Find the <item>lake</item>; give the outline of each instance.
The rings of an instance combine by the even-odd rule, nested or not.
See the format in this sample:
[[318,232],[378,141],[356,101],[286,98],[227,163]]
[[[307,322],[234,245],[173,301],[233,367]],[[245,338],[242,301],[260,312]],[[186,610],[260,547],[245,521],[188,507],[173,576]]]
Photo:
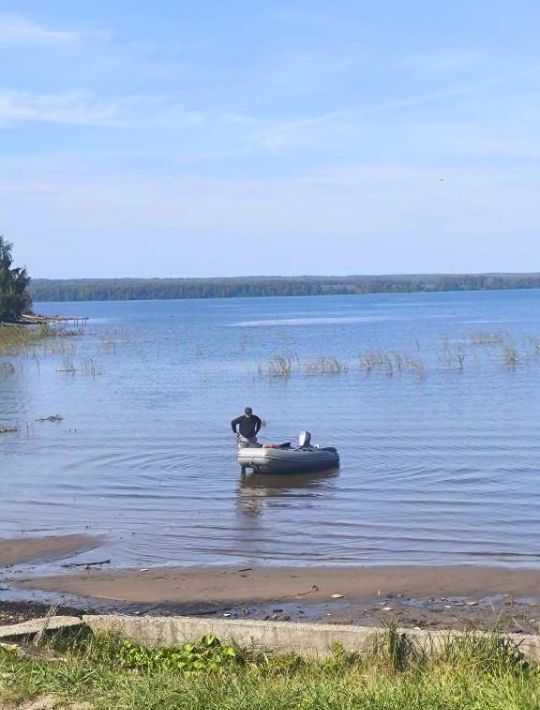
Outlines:
[[[528,291],[55,304],[35,304],[39,313],[89,316],[79,336],[59,338],[20,356],[0,357],[0,424],[18,426],[18,432],[0,435],[0,537],[87,531],[107,535],[104,555],[118,566],[250,563],[309,565],[445,564],[460,563],[540,566],[540,291]],[[310,430],[315,444],[337,446],[342,458],[339,472],[291,477],[240,476],[229,421],[250,405],[266,421],[261,438],[270,442],[294,441],[302,429]],[[293,369],[288,377],[274,376],[277,354]],[[319,357],[336,358],[341,373],[324,372],[335,367]],[[62,421],[35,421],[59,413]]]

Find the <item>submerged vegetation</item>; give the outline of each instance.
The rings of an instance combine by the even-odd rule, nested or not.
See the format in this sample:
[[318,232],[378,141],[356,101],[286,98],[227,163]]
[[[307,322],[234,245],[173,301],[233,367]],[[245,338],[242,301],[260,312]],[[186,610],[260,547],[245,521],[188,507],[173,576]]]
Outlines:
[[294,374],[317,376],[353,373],[359,371],[367,375],[377,374],[389,376],[411,376],[418,380],[423,380],[431,373],[449,371],[463,372],[470,367],[481,367],[482,360],[501,365],[507,369],[513,370],[522,365],[540,364],[540,337],[526,336],[517,342],[509,333],[502,331],[489,332],[476,331],[462,336],[451,338],[447,336],[440,339],[438,346],[434,349],[430,348],[421,354],[420,344],[416,343],[416,353],[412,354],[395,350],[364,350],[358,355],[357,366],[344,359],[331,355],[323,355],[303,360],[296,354],[288,351],[274,354],[266,361],[259,364],[257,368],[257,374],[264,377],[288,379]]
[[334,357],[322,356],[309,361],[304,364],[304,369],[305,373],[310,375],[329,374],[340,374],[348,372],[348,363],[344,361],[341,361]]
[[81,331],[78,329],[71,329],[47,324],[35,325],[19,325],[0,323],[0,356],[16,354],[22,351],[33,348],[35,346],[43,346],[52,349],[55,347],[52,343],[58,339],[80,335]]
[[48,697],[63,707],[69,707],[69,703],[83,702],[96,709],[113,708],[184,708],[188,710],[227,708],[242,710],[321,710],[346,710],[356,708],[372,710],[477,710],[535,710],[540,705],[540,673],[536,666],[528,664],[518,651],[499,636],[476,637],[472,634],[447,643],[436,653],[428,656],[405,635],[390,627],[361,655],[347,653],[337,644],[329,657],[321,661],[308,660],[292,654],[277,656],[221,644],[214,636],[203,637],[198,643],[153,649],[112,637],[83,634],[65,639],[59,637],[28,652],[6,645],[0,651],[0,703],[15,703],[32,698]]
[[258,374],[261,375],[273,378],[286,378],[290,377],[294,369],[298,366],[299,362],[296,355],[288,353],[282,354],[275,354],[265,363],[258,365]]
[[361,369],[367,374],[375,371],[379,371],[391,376],[397,374],[409,372],[423,379],[426,375],[426,369],[422,361],[405,353],[393,352],[388,353],[376,351],[370,351],[360,354],[359,359]]

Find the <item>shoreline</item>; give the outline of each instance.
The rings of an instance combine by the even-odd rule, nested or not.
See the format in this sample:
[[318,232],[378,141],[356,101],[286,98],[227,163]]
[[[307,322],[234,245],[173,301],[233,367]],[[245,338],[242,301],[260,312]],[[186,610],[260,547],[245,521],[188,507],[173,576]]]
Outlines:
[[334,623],[368,626],[392,624],[427,629],[494,629],[522,633],[540,633],[540,570],[464,565],[419,566],[411,565],[368,567],[271,567],[243,565],[142,568],[138,570],[88,567],[81,572],[84,562],[61,574],[40,574],[39,566],[32,565],[32,576],[28,575],[29,565],[69,558],[99,546],[104,539],[81,534],[0,540],[0,569],[3,579],[0,594],[0,616],[32,617],[46,606],[63,606],[85,613],[90,609],[120,613],[159,615],[221,616],[233,619],[256,619]]
[[44,563],[71,557],[77,554],[94,549],[102,544],[103,538],[79,533],[63,535],[52,535],[37,537],[23,537],[0,539],[0,569],[28,563]]
[[415,565],[363,567],[305,567],[283,566],[279,567],[227,565],[220,566],[158,567],[135,569],[106,569],[89,568],[85,571],[20,579],[18,583],[19,588],[38,589],[49,592],[75,594],[113,602],[148,603],[161,603],[166,602],[187,603],[201,601],[209,603],[243,602],[246,598],[255,603],[273,602],[278,600],[304,598],[310,601],[322,602],[332,598],[346,598],[352,602],[378,597],[388,599],[399,595],[417,598],[434,596],[445,597],[489,597],[506,594],[515,597],[540,598],[540,570],[464,565],[419,566]]

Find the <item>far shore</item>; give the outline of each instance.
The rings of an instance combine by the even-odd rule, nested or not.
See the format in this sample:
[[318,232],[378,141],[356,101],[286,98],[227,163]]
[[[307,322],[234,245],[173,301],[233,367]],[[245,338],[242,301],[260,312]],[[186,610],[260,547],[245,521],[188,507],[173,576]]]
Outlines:
[[[323,621],[327,623],[349,623],[362,625],[391,624],[424,628],[484,628],[536,634],[540,631],[540,570],[466,565],[449,566],[313,567],[269,567],[241,565],[141,569],[135,570],[89,568],[50,576],[24,576],[24,571],[9,581],[19,598],[26,593],[34,600],[53,595],[57,601],[79,599],[82,607],[91,604],[107,609],[132,613],[210,615],[238,618]],[[28,539],[0,540],[0,567],[66,558],[99,545],[101,539],[83,535],[67,535]]]

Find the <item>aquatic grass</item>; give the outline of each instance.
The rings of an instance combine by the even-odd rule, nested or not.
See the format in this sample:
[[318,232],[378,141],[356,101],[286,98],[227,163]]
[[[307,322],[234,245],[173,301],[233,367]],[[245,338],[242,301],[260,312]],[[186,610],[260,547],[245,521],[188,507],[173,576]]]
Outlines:
[[391,357],[389,354],[377,351],[367,351],[359,355],[360,368],[367,374],[378,370],[390,375],[394,375],[394,365]]
[[69,329],[62,326],[45,323],[37,325],[16,325],[0,323],[0,355],[15,355],[27,351],[31,351],[39,347],[46,353],[65,352],[67,347],[61,343],[67,338],[83,334],[81,329]]
[[404,360],[404,364],[402,369],[406,369],[407,370],[418,377],[418,378],[423,379],[427,376],[427,372],[426,368],[424,364],[420,359],[406,356]]
[[459,639],[449,639],[430,655],[411,638],[394,627],[374,638],[372,646],[360,654],[346,652],[341,646],[335,645],[330,656],[323,660],[308,660],[292,654],[275,655],[222,645],[213,637],[175,647],[151,649],[112,637],[78,633],[73,639],[58,638],[48,643],[57,660],[42,658],[20,658],[16,652],[0,652],[0,703],[19,702],[30,697],[52,696],[61,703],[88,702],[92,708],[105,708],[210,710],[221,708],[244,710],[352,710],[356,708],[373,710],[537,710],[540,700],[540,675],[538,667],[525,662],[519,652],[496,634],[481,637],[471,633]]
[[15,369],[14,365],[10,362],[0,362],[0,376],[11,376],[15,374]]
[[83,359],[81,363],[81,368],[80,370],[84,375],[93,377],[94,378],[102,373],[97,369],[94,359],[90,357]]
[[540,357],[540,337],[527,336],[525,339],[525,343],[528,353],[534,357]]
[[442,366],[447,369],[460,371],[464,370],[467,353],[463,345],[453,344],[447,336],[441,340],[441,348],[438,354],[438,359]]
[[479,330],[471,333],[469,337],[469,342],[473,345],[491,345],[503,343],[508,337],[508,333],[500,330],[494,331],[487,331]]
[[282,354],[275,354],[265,363],[258,365],[258,375],[274,378],[289,378],[294,370],[299,364],[299,360],[297,355],[293,353],[286,353]]
[[520,360],[520,356],[516,346],[512,342],[507,342],[503,344],[501,349],[503,360],[506,366],[510,368],[515,368]]
[[19,350],[30,347],[44,340],[43,339],[51,337],[52,328],[48,325],[32,326],[26,325],[22,326],[5,324],[0,324],[0,355],[11,354],[15,353]]
[[420,358],[415,358],[405,353],[395,352],[367,351],[359,355],[359,360],[360,368],[367,374],[374,372],[381,372],[389,376],[393,376],[395,374],[410,373],[421,379],[425,378],[427,374],[426,368],[423,362]]
[[347,373],[349,369],[347,361],[341,361],[334,357],[324,356],[319,357],[304,363],[304,372],[309,375],[340,374]]
[[76,366],[74,361],[68,357],[64,357],[61,364],[57,368],[55,371],[72,375],[80,374],[92,377],[94,378],[102,373],[97,367],[93,358],[88,357],[81,360],[78,366]]
[[61,365],[57,368],[57,372],[60,372],[69,374],[74,375],[76,374],[76,370],[74,362],[70,358],[64,357]]

